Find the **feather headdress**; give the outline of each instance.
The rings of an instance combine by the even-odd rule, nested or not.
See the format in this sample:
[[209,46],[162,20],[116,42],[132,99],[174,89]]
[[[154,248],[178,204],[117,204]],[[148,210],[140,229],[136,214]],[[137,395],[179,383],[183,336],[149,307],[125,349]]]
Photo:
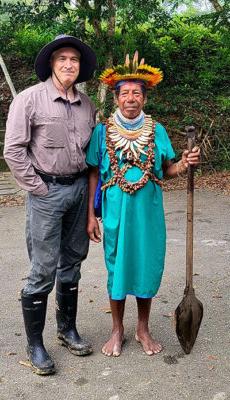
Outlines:
[[145,64],[143,57],[141,60],[139,65],[138,62],[138,51],[136,51],[131,62],[129,56],[127,53],[124,65],[118,65],[114,67],[106,69],[100,76],[99,78],[103,83],[107,85],[112,89],[114,89],[116,85],[119,81],[132,81],[139,80],[145,83],[147,88],[151,88],[161,82],[163,78],[163,72],[158,68],[150,67],[152,66]]

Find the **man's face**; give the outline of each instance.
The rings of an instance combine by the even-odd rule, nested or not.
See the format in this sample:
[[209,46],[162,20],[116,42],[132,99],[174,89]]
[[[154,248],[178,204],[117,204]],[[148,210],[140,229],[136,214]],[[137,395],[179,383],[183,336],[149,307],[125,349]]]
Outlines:
[[65,47],[67,48],[62,48],[52,53],[51,62],[52,76],[55,75],[62,84],[66,88],[72,85],[76,80],[79,74],[80,68],[80,52],[73,48]]
[[142,91],[141,84],[133,82],[129,82],[121,86],[119,94],[116,98],[115,101],[124,117],[131,119],[133,119],[139,115],[146,101],[146,95],[145,97]]

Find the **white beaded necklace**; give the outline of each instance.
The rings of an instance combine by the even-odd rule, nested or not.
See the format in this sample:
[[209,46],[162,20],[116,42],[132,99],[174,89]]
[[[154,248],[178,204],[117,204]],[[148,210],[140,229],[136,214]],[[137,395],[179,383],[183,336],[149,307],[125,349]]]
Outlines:
[[139,129],[135,130],[130,130],[120,126],[115,119],[113,114],[109,119],[109,125],[108,134],[111,140],[114,144],[115,150],[121,150],[120,155],[120,160],[125,152],[128,160],[134,159],[140,159],[140,153],[147,155],[144,149],[149,143],[149,139],[152,133],[153,127],[153,122],[151,116],[144,114],[144,122],[143,126]]

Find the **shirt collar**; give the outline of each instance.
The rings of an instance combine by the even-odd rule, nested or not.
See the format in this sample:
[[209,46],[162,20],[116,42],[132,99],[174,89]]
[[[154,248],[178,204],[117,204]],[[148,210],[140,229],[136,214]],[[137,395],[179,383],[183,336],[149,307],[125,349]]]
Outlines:
[[[44,83],[48,89],[49,93],[50,96],[53,101],[60,99],[64,100],[62,96],[60,94],[55,86],[51,77],[51,75]],[[80,94],[77,89],[76,86],[77,85],[74,85],[75,97],[73,101],[70,102],[73,103],[81,104],[81,98]]]

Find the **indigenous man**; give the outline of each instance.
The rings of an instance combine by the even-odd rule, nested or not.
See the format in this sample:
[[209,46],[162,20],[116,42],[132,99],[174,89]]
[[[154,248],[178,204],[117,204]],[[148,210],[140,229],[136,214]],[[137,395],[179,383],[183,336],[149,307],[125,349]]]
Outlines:
[[163,176],[175,177],[181,173],[185,173],[189,164],[198,165],[200,151],[195,146],[190,154],[186,149],[178,163],[173,162],[175,155],[165,128],[142,111],[147,100],[146,91],[159,83],[162,79],[162,72],[158,69],[145,64],[143,60],[138,66],[138,57],[136,53],[132,62],[132,64],[127,56],[125,64],[106,70],[101,76],[101,80],[115,91],[115,103],[117,107],[116,111],[111,115],[106,124],[100,124],[95,128],[87,152],[87,163],[91,165],[89,187],[88,233],[91,239],[96,242],[100,242],[100,232],[98,222],[94,212],[94,194],[98,179],[98,165],[100,165],[100,173],[103,193],[102,200],[102,217],[104,233],[104,242],[105,260],[108,273],[108,290],[112,315],[113,325],[111,339],[102,347],[102,352],[107,356],[120,356],[124,335],[123,319],[126,296],[133,295],[137,298],[138,319],[135,336],[136,340],[140,342],[146,354],[151,355],[158,353],[162,350],[162,345],[152,337],[149,328],[149,318],[152,299],[156,294],[160,286],[164,265],[166,237],[161,182]]
[[75,326],[81,262],[85,259],[88,251],[87,216],[88,187],[87,182],[87,166],[85,160],[85,149],[95,124],[95,108],[87,96],[77,90],[75,84],[89,80],[96,68],[96,57],[91,48],[73,36],[60,35],[40,50],[35,62],[35,71],[41,83],[26,89],[17,96],[11,105],[8,118],[5,142],[4,156],[19,186],[28,192],[26,231],[27,246],[31,264],[31,268],[26,285],[22,291],[21,298],[25,327],[28,342],[27,353],[33,370],[38,374],[50,374],[55,372],[54,364],[43,344],[42,333],[44,329],[48,295],[53,288],[56,279],[56,310],[58,337],[60,343],[68,348],[74,355],[86,355],[92,352],[92,346],[80,337]]

